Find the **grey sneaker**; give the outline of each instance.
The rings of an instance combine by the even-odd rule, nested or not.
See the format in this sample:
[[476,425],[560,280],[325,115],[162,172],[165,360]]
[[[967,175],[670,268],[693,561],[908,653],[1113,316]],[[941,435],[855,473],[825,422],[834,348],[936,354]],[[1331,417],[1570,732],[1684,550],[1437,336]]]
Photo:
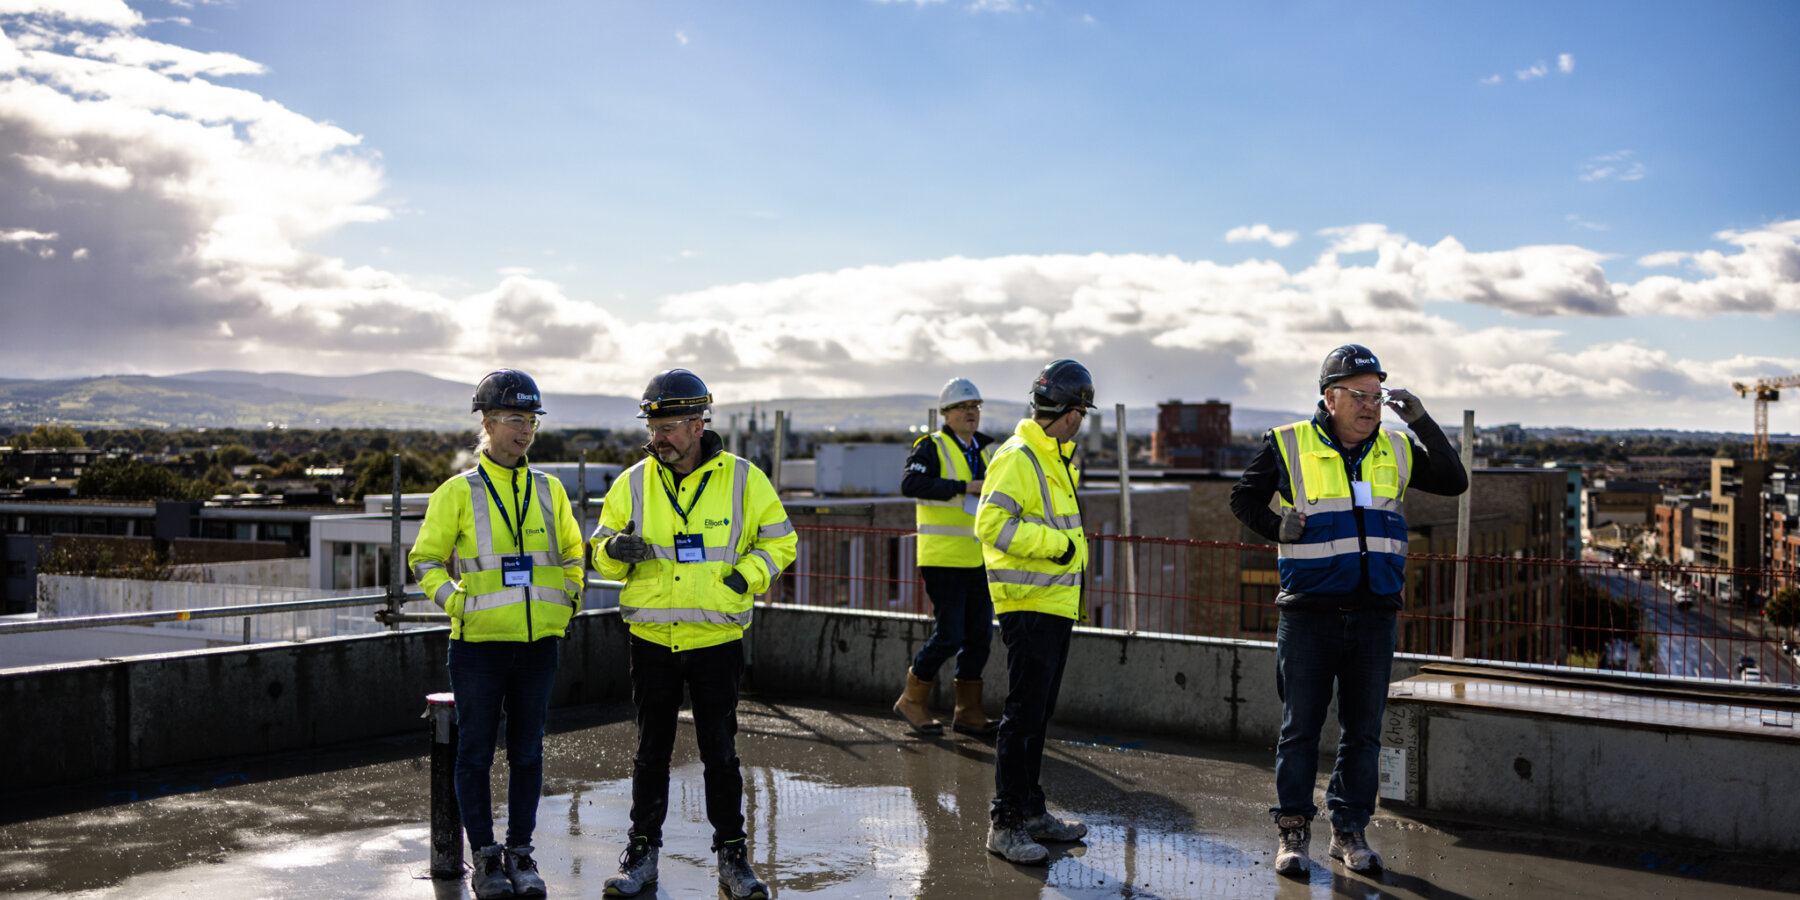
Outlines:
[[531,855],[534,849],[531,845],[506,846],[504,863],[506,874],[512,884],[514,895],[518,897],[546,897],[547,891],[545,883],[538,873],[536,864]]
[[471,887],[477,900],[499,900],[515,897],[515,892],[512,883],[507,876],[503,850],[499,844],[491,844],[476,851],[470,878]]
[[1276,862],[1276,871],[1283,876],[1306,877],[1310,867],[1309,853],[1310,847],[1310,822],[1305,816],[1294,815],[1278,817],[1279,846]]
[[1047,849],[1035,841],[1022,822],[1016,821],[1008,824],[992,823],[986,841],[986,847],[990,852],[998,855],[1015,864],[1044,864],[1048,855]]
[[724,843],[717,850],[717,862],[718,880],[721,887],[733,900],[766,900],[768,893],[766,885],[757,878],[748,862],[746,841],[742,838]]
[[646,888],[656,883],[658,876],[657,870],[659,849],[650,843],[647,837],[632,835],[627,848],[621,853],[619,873],[608,878],[604,885],[604,895],[609,896],[635,896]]
[[1383,862],[1379,854],[1368,846],[1363,831],[1340,831],[1334,828],[1329,847],[1329,855],[1344,862],[1347,867],[1356,872],[1368,872],[1383,869]]
[[1047,812],[1024,821],[1023,826],[1031,838],[1037,841],[1048,841],[1071,842],[1082,840],[1088,832],[1087,826],[1079,821],[1060,819]]

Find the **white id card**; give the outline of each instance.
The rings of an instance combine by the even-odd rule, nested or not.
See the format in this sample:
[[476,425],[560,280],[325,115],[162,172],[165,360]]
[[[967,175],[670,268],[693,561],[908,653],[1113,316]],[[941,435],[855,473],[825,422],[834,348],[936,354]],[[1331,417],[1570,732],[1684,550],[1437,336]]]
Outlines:
[[972,515],[976,514],[979,503],[979,495],[975,494],[965,494],[962,504],[963,511],[968,515]]
[[1368,507],[1373,505],[1372,485],[1365,481],[1353,481],[1351,484],[1354,507]]
[[702,535],[696,534],[677,534],[674,540],[677,563],[699,563],[705,561],[705,549]]

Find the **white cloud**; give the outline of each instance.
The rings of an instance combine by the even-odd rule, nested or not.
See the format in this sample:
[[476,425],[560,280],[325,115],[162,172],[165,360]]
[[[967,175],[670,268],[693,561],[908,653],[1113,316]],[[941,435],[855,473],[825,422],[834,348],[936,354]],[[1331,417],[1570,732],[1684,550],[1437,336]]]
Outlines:
[[57,234],[53,232],[42,232],[29,229],[8,229],[0,232],[0,243],[9,243],[22,244],[35,241],[50,241],[57,239]]
[[681,46],[687,46],[689,43],[689,38],[685,31],[677,30],[674,35],[676,39]]
[[119,28],[130,28],[143,24],[143,18],[122,0],[0,0],[0,16],[24,15],[54,17],[75,23],[104,25]]
[[1557,62],[1558,71],[1563,74],[1571,74],[1574,69],[1574,58],[1572,54],[1568,53],[1563,53],[1558,55]]
[[1234,243],[1253,241],[1264,241],[1278,248],[1284,248],[1294,243],[1298,236],[1297,232],[1289,231],[1274,231],[1267,224],[1260,223],[1250,226],[1238,226],[1228,231],[1225,236],[1227,242]]
[[1569,213],[1565,215],[1565,220],[1574,227],[1583,230],[1590,231],[1603,232],[1609,230],[1609,226],[1603,224],[1591,222],[1584,219],[1575,213]]
[[1515,70],[1515,77],[1521,81],[1532,80],[1546,76],[1549,70],[1546,64],[1541,60],[1536,62],[1526,69]]
[[1583,163],[1579,178],[1583,181],[1635,181],[1643,179],[1647,173],[1647,169],[1642,162],[1631,159],[1634,153],[1630,150],[1622,150],[1596,156]]
[[1479,83],[1485,85],[1496,85],[1501,84],[1503,80],[1502,76],[1496,73],[1484,77],[1479,79]]

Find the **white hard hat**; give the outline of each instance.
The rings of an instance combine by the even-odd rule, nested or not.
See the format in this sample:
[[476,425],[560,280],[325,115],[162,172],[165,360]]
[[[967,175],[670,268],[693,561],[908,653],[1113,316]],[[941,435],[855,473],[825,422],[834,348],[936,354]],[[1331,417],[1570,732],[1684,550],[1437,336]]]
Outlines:
[[947,382],[940,392],[939,410],[945,409],[956,404],[971,400],[980,401],[981,397],[975,385],[969,379],[958,377]]

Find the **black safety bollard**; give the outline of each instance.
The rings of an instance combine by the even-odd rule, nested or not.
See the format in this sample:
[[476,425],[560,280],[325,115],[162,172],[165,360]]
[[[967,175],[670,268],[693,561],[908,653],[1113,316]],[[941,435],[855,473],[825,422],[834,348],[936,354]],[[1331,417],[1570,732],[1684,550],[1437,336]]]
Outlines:
[[457,726],[454,693],[444,692],[428,694],[425,717],[429,719],[432,738],[431,763],[431,876],[437,879],[461,879],[464,873],[462,825],[457,804],[454,779],[458,730]]

